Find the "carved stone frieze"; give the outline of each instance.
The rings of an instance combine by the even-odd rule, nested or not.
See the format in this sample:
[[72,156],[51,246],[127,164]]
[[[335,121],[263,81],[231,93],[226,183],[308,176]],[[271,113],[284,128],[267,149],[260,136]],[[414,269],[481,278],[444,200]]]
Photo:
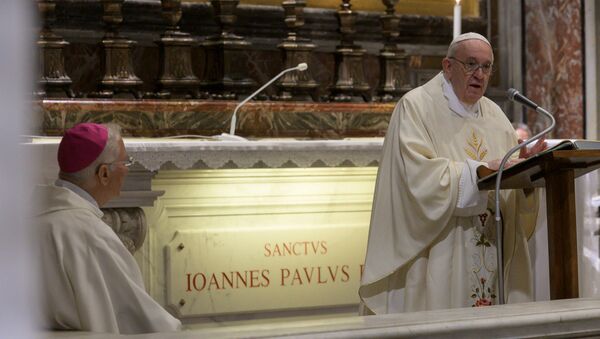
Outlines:
[[140,207],[130,207],[128,208],[103,208],[104,215],[102,219],[106,223],[112,228],[128,250],[133,254],[142,246],[146,236],[148,228],[144,212]]
[[146,222],[144,211],[141,207],[145,207],[152,206],[157,198],[165,193],[162,191],[156,191],[152,190],[152,179],[157,173],[147,170],[137,162],[130,168],[129,174],[125,177],[120,196],[116,199],[109,201],[102,209],[104,213],[103,219],[117,234],[127,248],[133,253],[139,249],[142,245],[146,236],[148,226]]

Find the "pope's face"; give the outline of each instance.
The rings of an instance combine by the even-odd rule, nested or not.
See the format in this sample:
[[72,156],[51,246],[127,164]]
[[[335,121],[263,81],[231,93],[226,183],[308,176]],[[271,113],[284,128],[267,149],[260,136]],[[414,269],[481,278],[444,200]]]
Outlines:
[[[473,39],[460,42],[456,49],[454,56],[443,59],[443,68],[448,80],[452,85],[454,91],[460,101],[470,105],[475,104],[485,93],[491,73],[491,66],[493,62],[493,54],[491,48],[488,44],[480,40]],[[469,66],[476,66],[480,66],[473,70],[469,70]],[[483,66],[487,66],[487,71]]]

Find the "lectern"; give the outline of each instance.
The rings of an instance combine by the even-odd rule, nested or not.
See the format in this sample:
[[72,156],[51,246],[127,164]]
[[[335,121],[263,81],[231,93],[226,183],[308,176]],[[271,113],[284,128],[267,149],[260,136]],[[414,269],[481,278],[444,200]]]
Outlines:
[[[546,187],[546,197],[547,207],[550,292],[551,299],[578,298],[578,273],[576,220],[575,187],[574,179],[600,167],[600,142],[584,141],[566,141],[549,150],[543,152],[503,171],[501,189],[517,189],[539,187]],[[481,179],[478,184],[479,190],[495,190],[496,175],[492,174]]]

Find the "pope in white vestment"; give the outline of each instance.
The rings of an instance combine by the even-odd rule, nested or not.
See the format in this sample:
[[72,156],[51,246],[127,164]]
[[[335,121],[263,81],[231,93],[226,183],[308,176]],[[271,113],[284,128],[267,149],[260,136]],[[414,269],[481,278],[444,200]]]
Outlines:
[[[483,96],[493,60],[488,40],[477,34],[467,33],[452,43],[459,47],[445,59],[446,69],[424,85],[406,94],[396,105],[386,136],[375,189],[365,267],[359,292],[364,314],[376,314],[497,304],[497,271],[493,192],[479,192],[477,188],[477,168],[484,165],[492,168],[517,141],[515,132],[506,116],[496,104]],[[505,297],[509,303],[533,300],[532,276],[526,240],[532,232],[537,214],[535,194],[526,195],[522,190],[502,191],[501,211],[504,228]],[[468,104],[461,98],[477,98]]]

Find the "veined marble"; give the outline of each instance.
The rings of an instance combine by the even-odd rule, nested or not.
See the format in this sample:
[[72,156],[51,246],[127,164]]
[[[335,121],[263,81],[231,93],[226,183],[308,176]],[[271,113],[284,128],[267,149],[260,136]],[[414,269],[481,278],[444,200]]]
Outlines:
[[[557,124],[552,136],[556,138],[584,138],[584,81],[583,55],[582,6],[582,1],[540,0],[528,0],[524,2],[525,31],[525,91],[528,97],[554,114]],[[547,119],[531,111],[527,111],[528,123],[535,132],[539,132],[548,125]]]
[[[36,103],[35,109],[39,123],[38,132],[44,135],[62,135],[63,131],[80,122],[94,122],[98,123],[113,122],[123,127],[123,135],[137,137],[158,137],[182,135],[200,135],[207,136],[216,135],[229,130],[230,119],[238,102],[227,101],[173,100],[44,100]],[[247,103],[238,113],[237,134],[247,137],[263,138],[267,137],[274,138],[288,137],[299,138],[335,139],[347,137],[381,137],[385,135],[390,117],[395,103],[315,103],[258,101]]]

